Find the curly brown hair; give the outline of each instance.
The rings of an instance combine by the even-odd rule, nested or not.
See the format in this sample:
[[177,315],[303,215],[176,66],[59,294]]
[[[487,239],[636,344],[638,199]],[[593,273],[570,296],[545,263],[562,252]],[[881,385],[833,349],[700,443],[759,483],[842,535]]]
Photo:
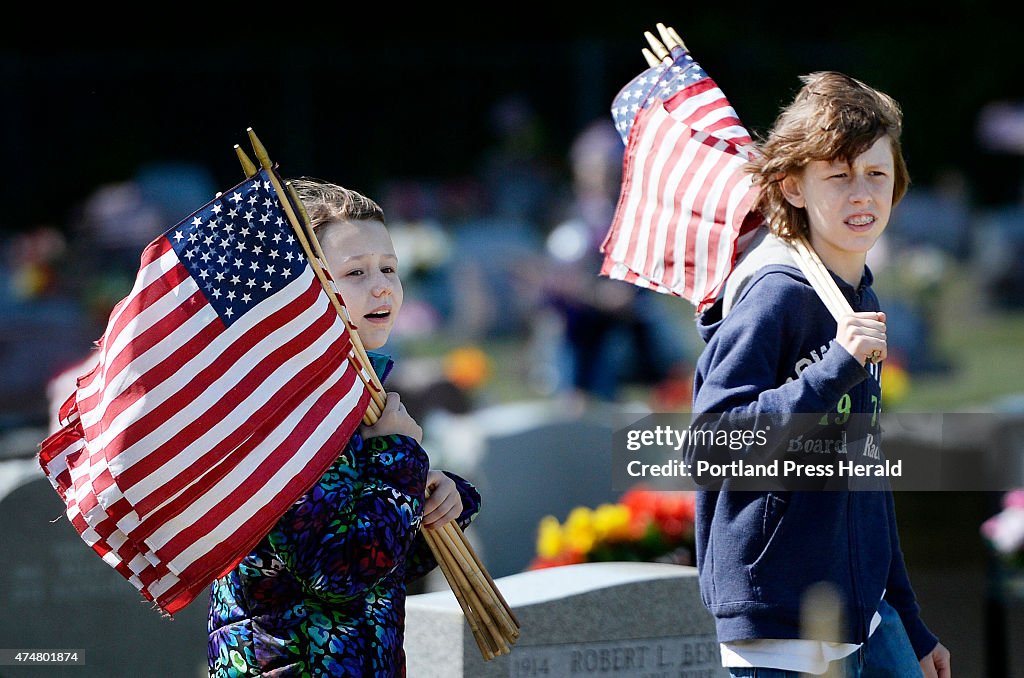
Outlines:
[[308,214],[312,227],[319,236],[323,226],[335,221],[355,221],[374,220],[386,224],[383,210],[375,201],[355,191],[330,182],[310,177],[303,177],[290,180]]
[[785,199],[780,184],[787,175],[800,173],[812,160],[851,162],[884,135],[889,137],[894,160],[894,206],[904,196],[909,184],[909,174],[901,150],[902,113],[898,104],[893,98],[853,78],[838,72],[826,71],[802,76],[803,86],[789,105],[781,111],[766,139],[759,147],[760,153],[746,167],[761,189],[755,208],[764,216],[773,234],[788,240],[808,234],[808,223],[805,209],[795,207]]

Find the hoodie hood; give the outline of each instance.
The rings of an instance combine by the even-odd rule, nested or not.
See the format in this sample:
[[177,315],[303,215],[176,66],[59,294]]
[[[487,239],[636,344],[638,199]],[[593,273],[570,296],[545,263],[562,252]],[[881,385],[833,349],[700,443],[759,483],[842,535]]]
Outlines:
[[[721,295],[711,307],[697,318],[697,331],[706,343],[711,339],[726,316],[743,297],[750,284],[769,272],[782,273],[808,286],[809,282],[797,263],[792,247],[780,238],[774,235],[766,228],[762,228],[754,237],[729,274]],[[863,288],[872,284],[873,276],[866,266],[864,274],[857,289],[830,271],[833,279],[854,308],[858,308],[860,303],[859,297]]]

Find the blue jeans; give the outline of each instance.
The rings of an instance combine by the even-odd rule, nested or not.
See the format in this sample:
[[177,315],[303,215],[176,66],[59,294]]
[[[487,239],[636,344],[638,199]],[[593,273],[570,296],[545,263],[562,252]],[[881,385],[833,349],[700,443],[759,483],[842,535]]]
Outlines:
[[[879,605],[880,625],[861,648],[845,658],[836,662],[832,667],[835,678],[922,678],[920,664],[912,647],[902,623],[895,609],[883,600]],[[752,668],[729,668],[732,678],[800,678],[804,675],[798,672],[776,669]]]

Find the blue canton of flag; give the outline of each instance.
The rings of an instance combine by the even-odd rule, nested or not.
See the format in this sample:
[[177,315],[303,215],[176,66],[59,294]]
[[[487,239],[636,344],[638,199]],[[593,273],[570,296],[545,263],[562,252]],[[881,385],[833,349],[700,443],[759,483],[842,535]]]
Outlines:
[[669,64],[661,63],[644,71],[623,87],[613,101],[611,110],[614,123],[625,145],[628,140],[630,131],[639,111],[650,106],[653,101],[665,101],[686,87],[708,77],[706,73],[687,51],[680,47],[675,47],[671,53],[674,60]]
[[165,233],[179,258],[225,324],[229,326],[248,310],[257,306],[297,276],[306,264],[305,257],[275,194],[272,184],[265,170],[261,170],[257,175],[224,194]]

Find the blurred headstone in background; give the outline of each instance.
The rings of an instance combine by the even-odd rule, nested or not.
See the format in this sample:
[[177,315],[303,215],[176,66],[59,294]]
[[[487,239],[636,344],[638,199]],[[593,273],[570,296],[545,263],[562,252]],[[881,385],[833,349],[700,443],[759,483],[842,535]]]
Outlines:
[[33,304],[5,308],[0,329],[0,372],[3,376],[0,391],[0,430],[20,426],[41,424],[48,419],[48,405],[45,385],[53,377],[66,368],[82,359],[84,352],[97,337],[82,320],[81,315],[74,307],[60,302],[49,303],[37,302]]
[[612,490],[612,435],[616,417],[614,408],[595,408],[580,416],[561,410],[554,401],[533,404],[521,403],[485,408],[465,417],[450,418],[436,427],[438,434],[428,446],[432,456],[438,455],[441,465],[463,475],[479,487],[484,505],[467,534],[480,547],[481,555],[493,576],[504,576],[525,570],[535,556],[538,523],[546,515],[564,516],[577,506],[592,506],[616,501],[620,493]]
[[0,565],[0,635],[4,647],[31,650],[77,650],[84,653],[85,666],[35,668],[0,667],[0,676],[40,675],[107,678],[127,675],[196,678],[206,675],[206,633],[207,599],[204,595],[172,619],[161,616],[138,592],[85,544],[67,520],[62,503],[31,454],[31,448],[23,449],[27,440],[40,441],[45,431],[25,428],[16,438],[11,433],[0,440],[0,538],[5,557]]
[[1024,101],[994,100],[982,107],[978,114],[977,125],[977,138],[982,149],[991,153],[989,164],[998,167],[1006,166],[1002,173],[1004,182],[1011,184],[1013,197],[1001,200],[983,215],[974,234],[972,245],[974,268],[989,303],[1002,310],[1018,309],[1024,307],[1024,189],[1021,170],[1024,153]]
[[64,272],[68,254],[66,240],[55,228],[41,226],[0,243],[0,375],[0,430],[43,424],[47,415],[45,384],[50,378],[80,359],[96,335]]
[[912,185],[905,196],[893,209],[886,235],[891,238],[897,249],[934,249],[949,257],[964,261],[969,256],[971,241],[971,203],[966,178],[961,170],[953,167],[947,167],[940,171],[935,181],[929,186]]

